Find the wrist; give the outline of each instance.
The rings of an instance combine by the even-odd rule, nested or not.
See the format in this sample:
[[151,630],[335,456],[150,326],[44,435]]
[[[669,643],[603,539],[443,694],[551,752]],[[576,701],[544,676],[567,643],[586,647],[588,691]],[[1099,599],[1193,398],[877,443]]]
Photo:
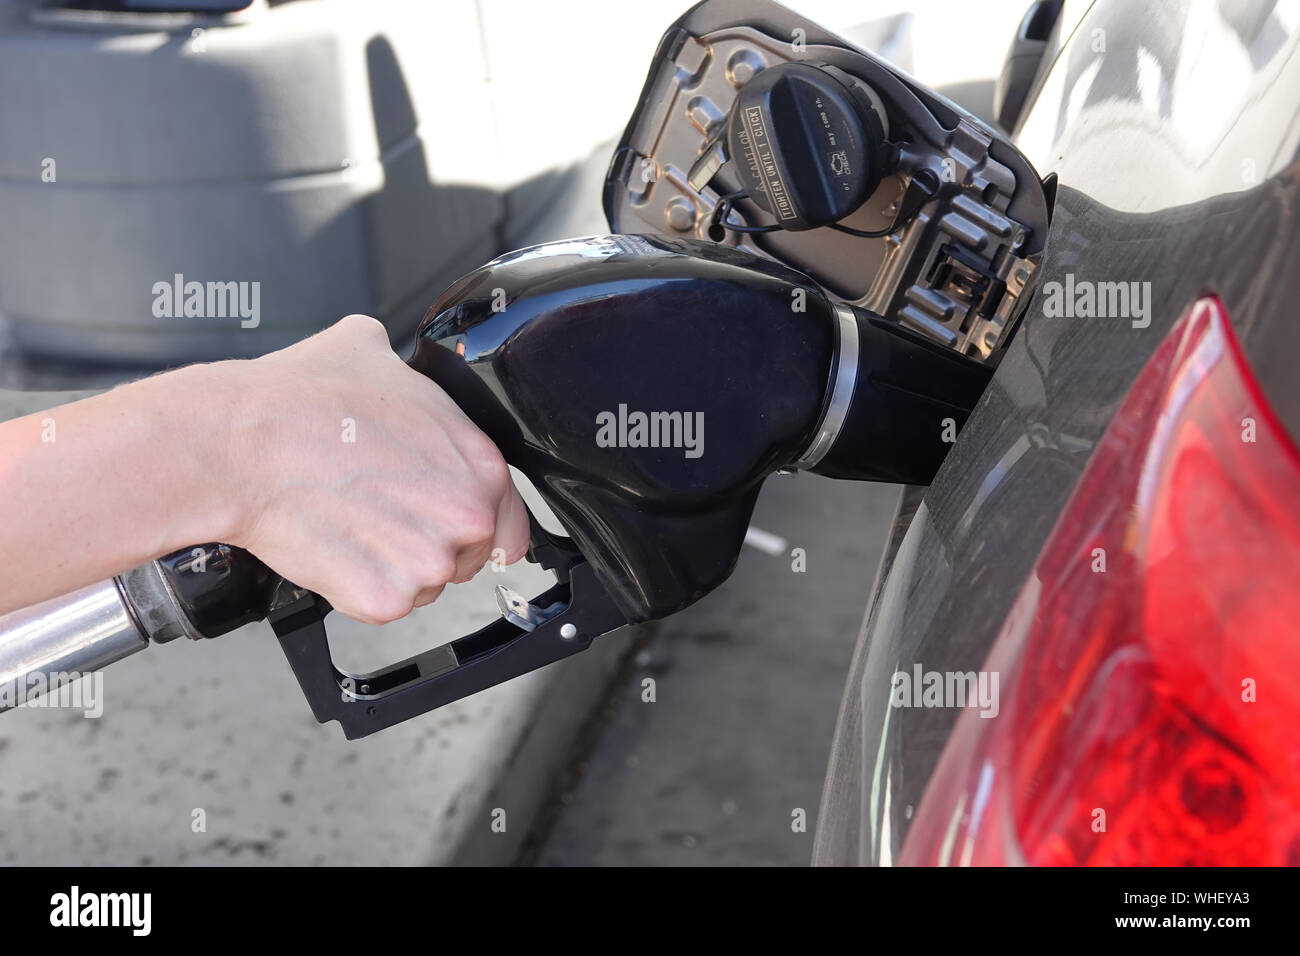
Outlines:
[[261,485],[253,471],[259,452],[251,437],[261,410],[250,361],[230,360],[189,366],[156,380],[166,384],[166,393],[158,398],[169,411],[167,419],[177,432],[165,446],[190,449],[190,479],[175,512],[181,517],[169,536],[178,542],[176,548],[216,541],[240,546],[247,538],[260,513],[259,493]]

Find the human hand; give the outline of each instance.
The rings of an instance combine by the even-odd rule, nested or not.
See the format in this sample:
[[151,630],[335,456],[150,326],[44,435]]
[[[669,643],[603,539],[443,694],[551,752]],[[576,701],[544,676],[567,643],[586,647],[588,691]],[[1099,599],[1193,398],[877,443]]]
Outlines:
[[228,459],[233,462],[229,494],[241,501],[228,542],[247,549],[284,577],[323,596],[341,613],[369,624],[392,621],[436,599],[447,583],[469,581],[489,559],[509,564],[523,556],[530,540],[527,515],[500,452],[436,384],[408,367],[391,349],[383,324],[367,316],[351,315],[311,338],[256,360],[207,365],[208,375],[224,376],[211,387],[231,397]]

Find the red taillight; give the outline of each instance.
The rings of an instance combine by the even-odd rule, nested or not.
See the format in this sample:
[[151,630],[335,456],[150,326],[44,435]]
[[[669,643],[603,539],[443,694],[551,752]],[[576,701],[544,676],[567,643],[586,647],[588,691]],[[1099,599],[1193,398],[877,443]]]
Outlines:
[[931,780],[899,857],[902,864],[1029,864],[1152,865],[1300,864],[1300,458],[1254,380],[1218,301],[1201,300],[1154,354],[1103,437],[993,647],[985,669],[998,672],[1003,699],[998,717],[962,713]]

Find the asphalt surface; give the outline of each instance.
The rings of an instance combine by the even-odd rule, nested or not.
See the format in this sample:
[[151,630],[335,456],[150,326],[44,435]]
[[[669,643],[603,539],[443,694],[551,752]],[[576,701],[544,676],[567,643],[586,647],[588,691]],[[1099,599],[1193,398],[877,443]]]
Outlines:
[[[733,578],[696,605],[660,623],[612,693],[597,740],[575,763],[562,798],[551,809],[550,828],[523,861],[551,865],[799,865],[808,863],[823,778],[845,676],[898,493],[898,486],[837,482],[811,475],[768,479],[756,510],[754,525],[787,540],[779,555],[746,546]],[[796,572],[796,548],[803,550],[806,570]]]

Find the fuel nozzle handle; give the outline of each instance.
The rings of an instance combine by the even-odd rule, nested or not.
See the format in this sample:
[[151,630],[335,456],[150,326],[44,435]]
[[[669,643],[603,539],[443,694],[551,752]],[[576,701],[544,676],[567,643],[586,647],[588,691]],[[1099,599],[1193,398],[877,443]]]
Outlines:
[[505,255],[451,285],[425,316],[411,365],[439,383],[542,494],[617,605],[632,622],[663,617],[693,602],[727,577],[734,566],[762,480],[777,470],[801,468],[835,477],[928,484],[989,378],[987,368],[859,308],[833,302],[809,277],[758,255],[713,243],[653,236],[615,235],[545,244]]
[[637,235],[613,235],[546,244],[503,256],[452,285],[428,311],[411,365],[437,381],[540,492],[605,590],[629,622],[659,619],[697,600],[731,574],[762,482],[768,475],[793,463],[807,446],[826,399],[836,333],[826,298],[806,276],[758,256],[715,244]]

